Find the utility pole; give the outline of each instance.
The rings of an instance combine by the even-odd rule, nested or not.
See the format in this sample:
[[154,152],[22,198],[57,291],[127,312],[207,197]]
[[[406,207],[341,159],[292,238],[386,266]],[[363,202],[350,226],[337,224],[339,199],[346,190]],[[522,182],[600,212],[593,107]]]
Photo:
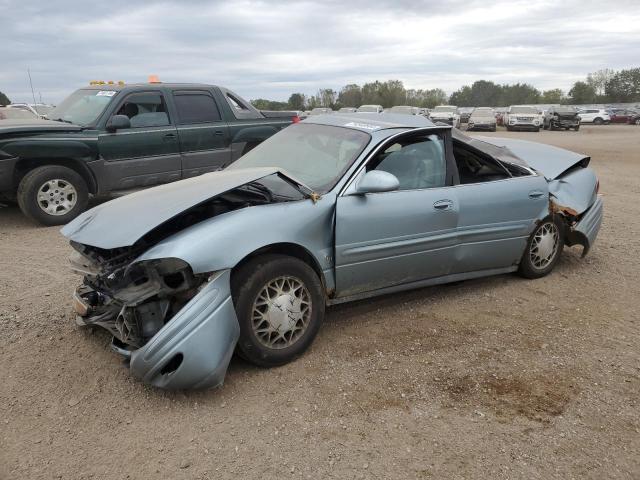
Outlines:
[[36,100],[31,77],[29,68],[26,70],[28,71],[28,75],[30,84],[30,88],[31,88],[34,105],[36,102],[37,104]]

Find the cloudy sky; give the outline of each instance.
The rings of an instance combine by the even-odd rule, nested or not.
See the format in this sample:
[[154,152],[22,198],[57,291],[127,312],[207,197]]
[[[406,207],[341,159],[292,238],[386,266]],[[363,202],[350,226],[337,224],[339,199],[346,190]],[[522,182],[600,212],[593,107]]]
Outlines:
[[400,78],[407,88],[442,88],[449,92],[480,78],[502,83],[528,82],[543,90],[557,87],[568,90],[573,82],[598,69],[640,67],[640,1],[540,0],[481,1],[471,0],[341,0],[215,1],[183,0],[174,2],[117,0],[80,1],[0,0],[2,14],[0,87],[14,102],[31,100],[27,71],[30,67],[35,91],[47,102],[58,102],[72,91],[94,79],[145,82],[149,74],[157,74],[162,81],[201,82],[225,85],[247,98],[287,99],[292,91],[314,94],[320,87],[339,88],[346,84]]

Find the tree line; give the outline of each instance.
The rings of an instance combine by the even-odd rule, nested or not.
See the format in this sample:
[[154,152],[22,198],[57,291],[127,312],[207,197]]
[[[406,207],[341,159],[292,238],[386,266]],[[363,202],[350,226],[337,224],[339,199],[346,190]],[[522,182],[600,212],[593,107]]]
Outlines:
[[570,90],[566,92],[559,88],[542,91],[527,83],[506,84],[497,84],[491,81],[479,80],[470,85],[465,85],[448,96],[441,88],[427,89],[406,89],[401,80],[374,81],[363,85],[351,84],[344,86],[338,91],[328,88],[318,90],[317,94],[308,96],[301,93],[293,93],[286,102],[261,99],[252,100],[252,104],[257,108],[265,110],[308,110],[318,107],[327,107],[335,110],[344,107],[356,107],[366,104],[376,104],[387,108],[397,105],[407,105],[428,108],[447,103],[461,107],[506,106],[517,104],[584,104],[640,102],[640,68],[618,70],[604,69],[588,74],[585,80],[575,82]]

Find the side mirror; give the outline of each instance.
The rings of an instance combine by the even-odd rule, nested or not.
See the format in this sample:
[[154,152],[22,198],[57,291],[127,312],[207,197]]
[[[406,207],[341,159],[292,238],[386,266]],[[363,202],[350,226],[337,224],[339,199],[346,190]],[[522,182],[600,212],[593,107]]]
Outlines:
[[106,130],[111,133],[113,133],[120,129],[127,129],[131,127],[130,119],[125,115],[113,115],[109,120],[106,126]]
[[366,173],[359,182],[356,189],[356,193],[359,194],[386,192],[397,190],[399,186],[399,179],[392,174],[384,171],[373,170]]

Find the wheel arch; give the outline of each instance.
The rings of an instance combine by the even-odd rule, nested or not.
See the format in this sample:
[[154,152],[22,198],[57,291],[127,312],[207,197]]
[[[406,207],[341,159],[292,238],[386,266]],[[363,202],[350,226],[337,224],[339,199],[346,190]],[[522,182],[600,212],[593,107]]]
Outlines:
[[14,171],[14,184],[17,188],[21,181],[28,172],[40,167],[49,166],[61,166],[69,168],[79,174],[86,183],[89,193],[93,194],[97,193],[97,182],[89,168],[83,161],[71,158],[61,157],[59,158],[44,159],[38,158],[21,158],[16,164]]
[[321,267],[317,260],[307,248],[299,244],[287,242],[280,242],[263,246],[251,252],[242,258],[231,270],[231,274],[232,278],[237,271],[243,266],[257,257],[270,254],[278,254],[296,258],[302,261],[311,267],[318,276],[323,286],[326,295],[330,296],[331,292],[327,291],[327,283]]

